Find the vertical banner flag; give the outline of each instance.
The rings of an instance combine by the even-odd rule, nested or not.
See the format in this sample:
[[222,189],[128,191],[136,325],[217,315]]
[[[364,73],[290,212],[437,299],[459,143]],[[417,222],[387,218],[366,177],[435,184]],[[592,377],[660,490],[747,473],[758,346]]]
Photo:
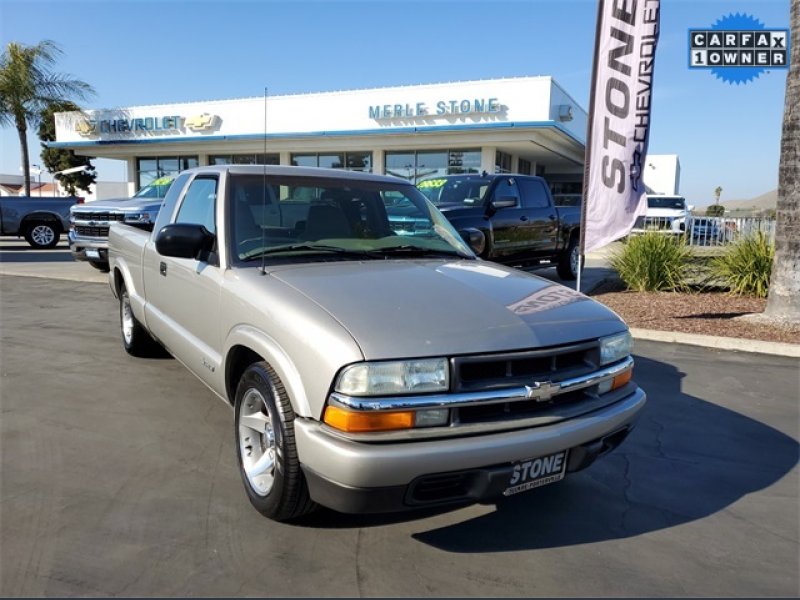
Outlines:
[[581,233],[581,254],[601,247],[628,234],[638,217],[645,214],[643,170],[648,145],[654,61],[659,31],[660,0],[598,0],[599,4],[586,152]]

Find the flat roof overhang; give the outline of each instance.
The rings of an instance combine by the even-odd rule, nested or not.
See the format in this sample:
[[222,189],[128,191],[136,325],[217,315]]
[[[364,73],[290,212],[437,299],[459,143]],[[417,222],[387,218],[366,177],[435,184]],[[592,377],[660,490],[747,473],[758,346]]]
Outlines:
[[[210,135],[206,136],[97,140],[73,142],[49,142],[50,147],[70,149],[81,155],[113,159],[125,159],[135,156],[154,156],[168,154],[195,154],[249,152],[260,153],[266,152],[293,152],[359,149],[368,150],[377,146],[386,151],[433,149],[457,145],[463,147],[494,146],[498,149],[547,166],[575,169],[584,165],[585,144],[557,121],[535,121],[531,122],[498,122],[457,125],[391,127],[361,130],[235,135]],[[376,137],[385,138],[377,145]]]

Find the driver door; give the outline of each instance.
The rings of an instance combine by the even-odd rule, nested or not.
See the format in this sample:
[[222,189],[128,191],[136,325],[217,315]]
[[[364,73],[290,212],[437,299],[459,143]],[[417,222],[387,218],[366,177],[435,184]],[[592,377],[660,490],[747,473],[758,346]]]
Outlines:
[[[158,253],[152,237],[145,250],[144,278],[147,299],[146,318],[152,331],[173,354],[200,378],[214,388],[213,382],[221,376],[221,337],[219,313],[221,288],[223,279],[217,252],[212,252],[207,261],[163,256]],[[201,175],[192,181],[178,207],[174,223],[201,224],[212,233],[216,234],[216,217],[218,177]]]

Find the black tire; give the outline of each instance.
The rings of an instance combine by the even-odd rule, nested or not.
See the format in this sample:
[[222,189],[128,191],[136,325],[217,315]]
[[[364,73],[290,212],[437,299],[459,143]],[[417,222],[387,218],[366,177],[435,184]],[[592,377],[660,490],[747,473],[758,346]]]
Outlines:
[[[296,446],[294,428],[295,415],[284,387],[277,374],[266,362],[258,362],[251,365],[245,370],[237,386],[235,400],[235,428],[237,463],[248,498],[253,506],[266,517],[276,521],[289,521],[300,517],[314,510],[317,506],[310,498],[307,485],[301,469]],[[272,466],[258,467],[259,464]]]
[[28,244],[35,249],[50,249],[55,247],[58,243],[60,239],[60,229],[54,222],[46,221],[30,222],[25,229],[24,236]]
[[131,310],[129,294],[123,284],[119,290],[120,318],[120,328],[123,345],[126,352],[133,356],[141,358],[152,358],[165,356],[166,352],[149,334],[136,319]]
[[96,269],[102,272],[108,272],[110,268],[108,261],[88,261],[91,266]]
[[571,281],[576,279],[578,274],[579,246],[578,236],[572,236],[566,249],[559,258],[557,266],[557,271],[558,275],[562,280]]

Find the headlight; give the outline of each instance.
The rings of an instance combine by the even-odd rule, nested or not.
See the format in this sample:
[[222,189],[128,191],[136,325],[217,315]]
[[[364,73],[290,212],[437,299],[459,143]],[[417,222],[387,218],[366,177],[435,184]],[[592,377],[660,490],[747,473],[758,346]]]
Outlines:
[[449,371],[447,358],[434,358],[408,361],[360,363],[346,367],[339,375],[335,388],[340,393],[352,396],[361,396],[407,394],[447,391],[449,387]]
[[622,333],[600,339],[600,366],[616,362],[631,354],[633,347],[633,339],[628,330]]
[[145,211],[141,213],[128,213],[124,215],[124,223],[151,223],[151,215]]

